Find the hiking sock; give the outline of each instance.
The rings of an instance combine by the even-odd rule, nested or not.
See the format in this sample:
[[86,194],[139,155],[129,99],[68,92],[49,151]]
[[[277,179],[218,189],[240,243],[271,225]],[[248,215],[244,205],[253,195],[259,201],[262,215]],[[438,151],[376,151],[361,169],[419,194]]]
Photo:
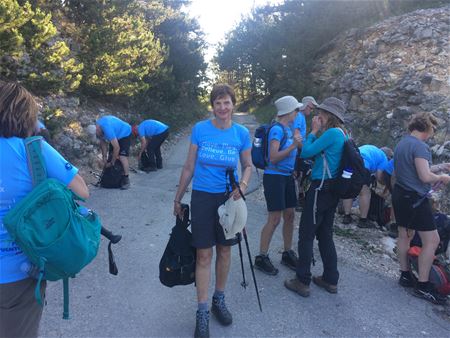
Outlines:
[[430,289],[429,285],[429,281],[425,282],[420,282],[420,280],[417,284],[418,288],[419,289],[423,291],[428,291]]
[[198,303],[198,311],[203,311],[207,312],[208,310],[208,303],[204,302],[206,303]]
[[219,299],[224,298],[224,291],[218,290],[216,289],[213,296],[214,298],[218,298]]

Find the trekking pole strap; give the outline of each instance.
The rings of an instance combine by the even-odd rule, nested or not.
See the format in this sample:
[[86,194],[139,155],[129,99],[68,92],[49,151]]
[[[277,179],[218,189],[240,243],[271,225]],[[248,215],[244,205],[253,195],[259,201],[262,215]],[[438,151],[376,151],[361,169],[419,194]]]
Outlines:
[[69,319],[69,282],[68,278],[64,278],[63,281],[63,319]]

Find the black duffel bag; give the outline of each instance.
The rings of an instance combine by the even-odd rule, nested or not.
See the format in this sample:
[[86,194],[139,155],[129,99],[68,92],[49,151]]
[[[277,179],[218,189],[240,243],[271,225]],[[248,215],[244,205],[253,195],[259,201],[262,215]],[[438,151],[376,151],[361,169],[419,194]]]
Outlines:
[[120,188],[121,186],[124,173],[124,170],[122,164],[120,160],[116,160],[115,164],[104,168],[100,177],[99,184],[101,187],[106,188]]
[[189,215],[189,206],[186,204],[182,204],[183,214],[183,221],[177,215],[176,220],[176,224],[172,229],[169,240],[159,264],[159,274],[160,282],[164,285],[170,287],[178,285],[189,285],[195,281],[196,249],[191,246],[192,235],[188,228],[190,224]]

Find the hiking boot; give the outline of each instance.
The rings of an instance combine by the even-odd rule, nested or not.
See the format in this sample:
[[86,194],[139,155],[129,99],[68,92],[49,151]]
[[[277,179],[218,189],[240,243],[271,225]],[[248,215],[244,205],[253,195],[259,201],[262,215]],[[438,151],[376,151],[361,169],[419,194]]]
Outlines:
[[227,326],[232,324],[232,316],[228,309],[227,308],[224,300],[224,296],[220,297],[217,297],[213,296],[212,300],[212,304],[211,311],[219,322],[221,324],[224,326]]
[[335,294],[336,294],[338,290],[337,285],[334,285],[327,282],[323,280],[322,276],[314,276],[312,279],[314,283],[315,284],[320,287],[324,289],[330,293]]
[[282,254],[281,264],[285,265],[286,266],[295,271],[297,266],[298,260],[298,258],[296,254],[293,250],[287,250],[289,251],[284,251]]
[[398,281],[401,286],[406,287],[414,287],[416,286],[418,281],[415,275],[410,272],[409,275],[405,275],[402,273]]
[[296,277],[292,278],[294,279],[289,279],[285,280],[284,284],[286,288],[298,294],[303,297],[309,297],[310,295],[310,286],[306,285],[299,281],[300,280]]
[[122,176],[121,189],[124,190],[128,189],[130,186],[130,181],[128,176]]
[[357,222],[357,227],[362,228],[375,228],[376,226],[376,224],[372,221],[366,218],[360,218],[358,224]]
[[446,297],[438,293],[438,291],[431,285],[429,285],[426,290],[420,288],[416,288],[413,293],[413,295],[419,298],[422,298],[434,304],[443,305],[446,303]]
[[279,270],[275,268],[269,258],[268,255],[259,255],[255,257],[255,262],[254,266],[259,270],[269,275],[277,275]]
[[194,336],[196,338],[209,338],[209,311],[203,311],[197,310],[196,317],[196,324]]
[[352,223],[353,221],[352,216],[349,214],[345,214],[343,217],[342,223],[347,225],[348,224]]

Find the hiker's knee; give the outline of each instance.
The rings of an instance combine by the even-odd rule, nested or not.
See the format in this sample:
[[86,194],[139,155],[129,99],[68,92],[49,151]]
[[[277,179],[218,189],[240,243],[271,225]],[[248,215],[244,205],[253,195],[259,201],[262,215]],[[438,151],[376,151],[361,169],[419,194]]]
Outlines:
[[276,211],[272,212],[269,212],[268,219],[267,225],[275,229],[277,227],[281,220],[281,211]]
[[207,248],[209,249],[197,249],[197,264],[198,264],[203,267],[205,266],[209,266],[211,264],[212,256],[212,248]]

